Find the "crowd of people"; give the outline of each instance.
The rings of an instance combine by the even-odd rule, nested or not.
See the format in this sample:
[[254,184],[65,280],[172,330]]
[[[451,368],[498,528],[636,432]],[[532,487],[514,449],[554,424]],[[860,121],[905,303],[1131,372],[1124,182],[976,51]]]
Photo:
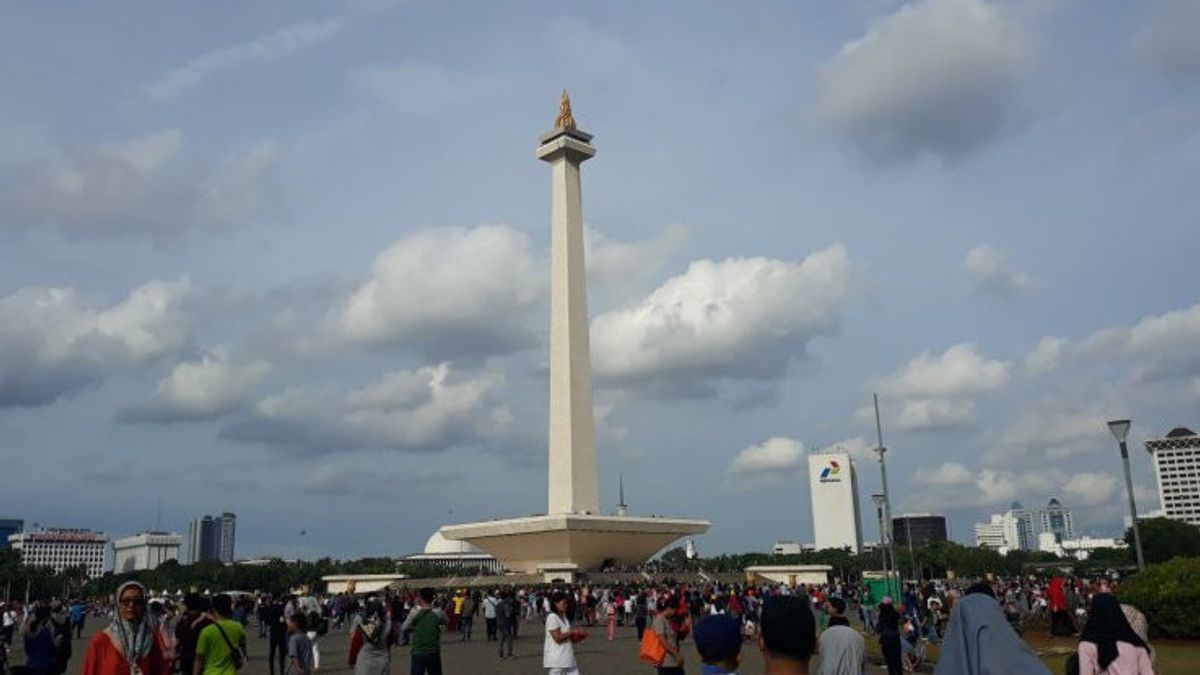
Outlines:
[[446,591],[427,589],[360,595],[341,593],[327,596],[187,595],[181,601],[152,598],[139,582],[123,583],[110,606],[78,602],[4,606],[0,653],[19,636],[25,651],[24,672],[30,675],[58,675],[66,671],[74,639],[81,637],[88,616],[105,616],[108,624],[90,638],[83,660],[82,675],[234,675],[245,666],[247,636],[253,623],[267,646],[265,671],[273,675],[313,675],[321,670],[321,643],[335,636],[348,641],[348,663],[358,675],[390,675],[392,649],[407,646],[412,675],[442,675],[441,642],[478,640],[477,620],[483,623],[483,640],[495,643],[496,659],[512,658],[518,633],[541,624],[541,658],[548,675],[576,675],[582,671],[573,647],[600,627],[600,639],[614,640],[619,627],[633,626],[642,658],[661,675],[737,673],[744,647],[760,648],[767,673],[808,673],[823,675],[860,675],[867,667],[867,640],[877,640],[889,675],[920,670],[929,644],[942,644],[935,674],[1012,673],[1031,675],[1049,672],[1020,636],[1029,625],[1059,636],[1079,634],[1078,648],[1067,666],[1069,674],[1149,675],[1155,668],[1144,615],[1116,600],[1114,581],[1054,578],[985,582],[969,585],[944,581],[886,589],[880,584],[824,584],[805,587],[743,583],[587,585]]

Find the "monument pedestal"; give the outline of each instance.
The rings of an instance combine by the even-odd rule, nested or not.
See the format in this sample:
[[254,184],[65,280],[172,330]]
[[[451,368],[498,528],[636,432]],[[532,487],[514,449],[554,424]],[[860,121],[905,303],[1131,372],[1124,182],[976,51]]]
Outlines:
[[656,553],[681,537],[706,533],[711,523],[701,520],[646,517],[627,517],[573,514],[552,514],[523,518],[445,526],[440,531],[445,538],[466,541],[491,553],[510,570],[528,573],[544,573],[572,566],[578,571],[599,571],[605,563],[634,567],[642,564]]

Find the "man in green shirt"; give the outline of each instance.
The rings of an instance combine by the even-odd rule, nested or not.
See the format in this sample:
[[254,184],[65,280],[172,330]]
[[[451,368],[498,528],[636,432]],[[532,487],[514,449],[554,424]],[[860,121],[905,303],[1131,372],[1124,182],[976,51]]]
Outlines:
[[199,635],[196,650],[196,656],[193,675],[236,675],[240,663],[235,660],[234,649],[244,659],[246,643],[244,630],[240,623],[231,619],[232,611],[232,601],[229,595],[219,594],[213,600],[213,614],[210,618],[214,623],[204,628]]
[[416,609],[410,612],[401,627],[401,632],[411,631],[412,654],[411,659],[411,675],[442,675],[440,656],[440,627],[448,621],[446,614],[440,609],[431,606],[436,592],[431,588],[423,588],[419,593]]

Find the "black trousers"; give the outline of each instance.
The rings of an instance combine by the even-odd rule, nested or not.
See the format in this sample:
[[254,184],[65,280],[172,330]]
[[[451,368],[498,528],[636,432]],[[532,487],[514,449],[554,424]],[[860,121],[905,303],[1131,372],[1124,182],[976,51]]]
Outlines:
[[279,666],[279,674],[284,675],[286,672],[287,634],[277,636],[272,633],[269,639],[269,657],[268,659],[269,671],[273,675],[275,671],[276,658]]
[[485,618],[486,626],[487,640],[491,641],[497,638],[497,618]]
[[880,638],[881,649],[889,675],[903,675],[903,666],[901,654],[902,653],[899,634],[892,636],[885,636]]
[[422,654],[414,654],[411,655],[411,662],[410,675],[443,675],[440,657],[440,653]]

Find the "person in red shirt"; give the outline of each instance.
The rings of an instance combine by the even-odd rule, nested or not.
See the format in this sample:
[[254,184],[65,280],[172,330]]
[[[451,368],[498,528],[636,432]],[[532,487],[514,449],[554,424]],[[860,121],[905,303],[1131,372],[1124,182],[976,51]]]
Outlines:
[[170,675],[172,665],[167,661],[159,635],[148,614],[146,589],[142,584],[131,581],[121,585],[117,593],[118,604],[116,617],[106,629],[95,634],[88,645],[81,675]]

